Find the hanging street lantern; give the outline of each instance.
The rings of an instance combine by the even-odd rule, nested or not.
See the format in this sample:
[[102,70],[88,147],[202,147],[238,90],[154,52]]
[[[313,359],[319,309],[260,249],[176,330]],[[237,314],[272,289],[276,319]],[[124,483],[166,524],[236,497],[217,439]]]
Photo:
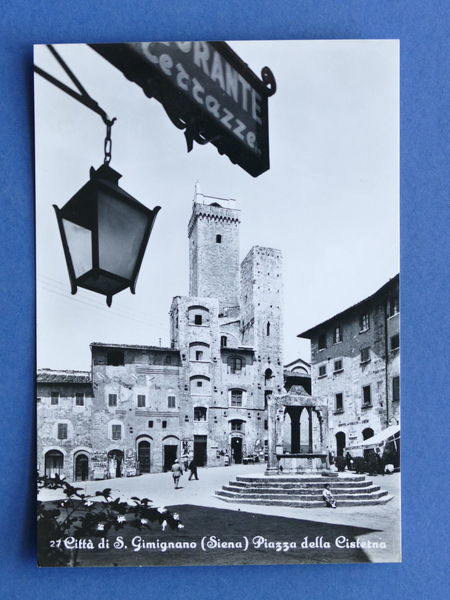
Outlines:
[[79,287],[105,295],[107,304],[111,306],[112,296],[129,287],[134,295],[139,271],[156,216],[160,209],[159,205],[150,210],[117,185],[121,175],[106,162],[96,170],[91,166],[89,180],[61,209],[54,205],[60,232],[71,285],[71,291],[74,295]]
[[116,118],[110,119],[104,109],[91,97],[54,47],[48,44],[49,50],[70,79],[76,89],[71,88],[36,65],[33,70],[51,83],[100,116],[106,126],[106,136],[104,142],[104,163],[96,170],[91,166],[89,180],[61,209],[53,205],[56,213],[73,295],[79,287],[105,295],[107,304],[111,306],[113,295],[129,287],[134,295],[138,275],[155,219],[161,207],[157,206],[152,210],[147,208],[117,184],[122,175],[110,167],[112,146],[111,130]]

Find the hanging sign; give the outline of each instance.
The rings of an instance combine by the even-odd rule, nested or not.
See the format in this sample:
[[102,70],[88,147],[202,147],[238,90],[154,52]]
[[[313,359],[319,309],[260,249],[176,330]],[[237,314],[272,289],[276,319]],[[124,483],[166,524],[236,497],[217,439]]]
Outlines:
[[92,45],[91,47],[120,70],[126,77],[139,85],[147,96],[156,98],[162,104],[173,123],[185,132],[188,150],[192,149],[194,141],[200,144],[213,143],[220,154],[226,154],[232,162],[239,165],[253,176],[257,176],[269,169],[268,98],[276,92],[276,84],[273,75],[268,67],[263,67],[261,80],[225,42],[154,42]]

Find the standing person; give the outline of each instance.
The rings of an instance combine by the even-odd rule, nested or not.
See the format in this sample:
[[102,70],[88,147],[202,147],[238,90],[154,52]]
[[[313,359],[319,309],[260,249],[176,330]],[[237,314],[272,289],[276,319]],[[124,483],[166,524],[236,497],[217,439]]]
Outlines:
[[190,481],[193,476],[194,476],[196,481],[197,479],[198,481],[197,469],[197,465],[195,459],[193,458],[190,463],[189,466],[190,473],[189,478]]
[[173,480],[174,480],[174,485],[175,489],[179,489],[179,480],[183,473],[183,470],[178,460],[176,459],[171,468]]
[[181,457],[181,461],[184,468],[185,473],[186,472],[188,471],[189,459],[188,455],[185,451]]
[[330,490],[330,486],[329,484],[325,484],[322,494],[322,496],[325,502],[327,507],[336,508],[336,502],[332,493]]
[[352,462],[352,457],[350,453],[348,452],[347,452],[345,457],[346,461],[346,465],[348,470],[350,471],[351,470]]
[[379,474],[384,475],[384,467],[382,455],[380,447],[377,447],[375,452],[376,452],[377,461],[378,471]]

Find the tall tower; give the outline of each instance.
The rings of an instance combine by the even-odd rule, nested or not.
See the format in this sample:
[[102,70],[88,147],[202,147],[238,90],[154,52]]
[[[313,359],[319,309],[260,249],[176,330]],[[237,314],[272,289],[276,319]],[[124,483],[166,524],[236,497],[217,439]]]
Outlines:
[[271,248],[254,246],[242,262],[241,269],[241,328],[244,345],[253,346],[255,350],[259,382],[266,392],[274,391],[275,393],[283,387],[283,348],[282,327],[282,260],[281,251]]
[[194,201],[192,213],[188,227],[190,267],[190,296],[219,298],[221,308],[237,306],[239,301],[240,280],[239,261],[239,238],[240,210],[227,208],[215,201],[211,204],[205,204]]

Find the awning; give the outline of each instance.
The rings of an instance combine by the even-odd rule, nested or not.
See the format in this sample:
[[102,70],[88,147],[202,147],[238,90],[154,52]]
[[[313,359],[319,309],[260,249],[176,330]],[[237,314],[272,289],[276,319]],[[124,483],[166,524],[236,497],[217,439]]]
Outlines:
[[376,447],[390,438],[396,436],[400,433],[400,425],[392,425],[373,436],[365,440],[359,444],[347,447],[347,450],[358,449],[363,449],[371,447]]

